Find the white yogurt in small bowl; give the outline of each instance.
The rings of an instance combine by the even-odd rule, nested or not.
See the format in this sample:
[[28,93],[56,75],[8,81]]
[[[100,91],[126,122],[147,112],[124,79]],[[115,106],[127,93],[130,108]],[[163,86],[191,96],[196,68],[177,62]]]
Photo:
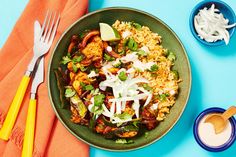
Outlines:
[[229,148],[234,142],[236,138],[236,121],[233,117],[228,120],[227,123],[226,127],[221,133],[217,134],[215,132],[213,125],[209,123],[205,123],[205,119],[211,114],[218,113],[223,113],[225,110],[221,108],[209,108],[200,113],[196,119],[193,128],[194,136],[198,144],[203,148],[209,151],[216,152],[223,151]]

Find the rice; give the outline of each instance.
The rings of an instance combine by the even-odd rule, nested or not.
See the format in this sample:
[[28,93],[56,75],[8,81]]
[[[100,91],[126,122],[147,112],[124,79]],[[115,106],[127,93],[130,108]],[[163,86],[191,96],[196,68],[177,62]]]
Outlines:
[[[145,63],[150,62],[154,62],[158,65],[158,69],[156,72],[144,71],[145,72],[136,71],[135,74],[137,76],[141,76],[150,81],[149,85],[152,89],[153,95],[151,103],[149,105],[151,111],[151,107],[154,103],[158,103],[158,109],[153,111],[157,116],[156,120],[160,121],[165,120],[166,116],[170,111],[170,107],[175,104],[176,97],[179,88],[178,83],[182,80],[174,78],[174,74],[171,72],[173,67],[174,63],[166,57],[167,50],[161,45],[162,37],[156,33],[152,32],[147,26],[142,26],[139,30],[133,27],[131,22],[126,22],[117,20],[113,25],[114,28],[118,30],[119,33],[124,35],[121,40],[118,49],[122,49],[123,44],[127,38],[133,38],[138,44],[138,48],[147,47],[148,49],[148,57],[141,57],[141,61]],[[160,101],[155,98],[162,94],[170,94],[164,100]],[[129,53],[130,51],[126,52]]]

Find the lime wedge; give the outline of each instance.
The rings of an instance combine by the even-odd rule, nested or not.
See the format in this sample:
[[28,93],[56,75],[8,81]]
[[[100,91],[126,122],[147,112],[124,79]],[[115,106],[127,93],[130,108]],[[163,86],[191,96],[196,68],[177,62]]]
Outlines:
[[99,23],[100,28],[101,38],[103,41],[115,41],[120,40],[120,35],[119,33],[116,29],[109,25],[105,23]]

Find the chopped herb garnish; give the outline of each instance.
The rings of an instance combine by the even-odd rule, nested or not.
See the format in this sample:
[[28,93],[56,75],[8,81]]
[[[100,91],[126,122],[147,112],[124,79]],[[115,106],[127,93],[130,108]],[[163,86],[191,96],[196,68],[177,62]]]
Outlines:
[[167,94],[161,94],[159,98],[160,98],[160,101],[165,101],[167,99],[165,98],[169,96],[169,94],[165,93]]
[[83,59],[83,56],[75,56],[72,61],[76,63],[80,63]]
[[125,50],[124,49],[120,51],[117,52],[121,55],[124,55],[125,54]]
[[158,69],[158,65],[157,64],[153,64],[150,68],[150,71],[153,72],[157,71]]
[[72,63],[76,64],[77,63],[81,62],[83,60],[83,56],[76,56],[72,59],[70,58],[70,54],[68,54],[68,55],[63,57],[61,62],[62,64],[66,64],[72,61]]
[[121,66],[122,63],[119,59],[118,62],[116,60],[115,63],[114,62],[113,67],[118,68]]
[[95,68],[94,71],[97,75],[99,73],[99,69]]
[[87,70],[87,68],[83,66],[80,66],[80,70],[83,72]]
[[73,63],[72,64],[72,68],[75,73],[76,73],[78,69],[76,65]]
[[75,95],[76,92],[74,92],[76,91],[71,88],[67,88],[65,91],[65,97],[69,98]]
[[125,81],[127,78],[127,76],[125,72],[123,71],[119,73],[118,77],[121,81]]
[[87,85],[85,86],[85,90],[89,91],[87,90],[93,90],[95,88],[91,85]]
[[153,89],[147,84],[143,84],[143,87],[144,89],[149,91]]
[[137,120],[133,122],[133,124],[136,128],[140,128],[139,127],[138,125],[141,123],[139,122],[141,121]]
[[122,120],[132,119],[132,115],[128,114],[130,113],[124,112],[121,114],[116,114],[115,116],[121,119]]
[[136,41],[132,38],[129,38],[128,42],[127,43],[128,48],[133,51],[136,51],[138,49],[138,45]]
[[80,82],[80,86],[82,86],[83,90],[85,88],[86,84],[82,82]]
[[104,59],[107,61],[114,61],[115,59],[116,58],[112,57],[105,53],[104,55]]
[[163,51],[163,54],[166,58],[169,54],[169,51],[168,50],[164,50],[166,51]]
[[70,58],[71,58],[71,54],[69,53],[68,52],[66,56]]
[[93,130],[96,124],[96,114],[94,114],[90,120],[89,123],[89,128]]
[[99,93],[99,89],[97,87],[95,90],[91,90],[91,94],[94,95],[98,95]]
[[127,45],[129,41],[130,40],[126,38],[125,40],[124,38],[123,46],[124,50]]
[[80,86],[81,86],[83,90],[93,90],[95,88],[91,85],[86,85],[85,83],[81,82],[80,81]]
[[127,144],[134,143],[134,141],[133,140],[123,139],[118,139],[114,142],[120,144]]
[[66,64],[72,61],[69,56],[63,56],[62,59],[61,63],[64,64]]
[[167,57],[171,62],[174,62],[176,60],[176,56],[173,52],[169,51],[169,53]]
[[147,138],[149,133],[147,132],[145,132],[144,137]]
[[138,23],[132,22],[131,25],[132,26],[138,30],[141,30],[142,26]]
[[97,106],[101,106],[103,104],[105,96],[104,94],[98,94],[100,95],[95,95],[94,98],[94,105]]
[[172,70],[171,72],[173,73],[175,81],[176,80],[180,79],[179,78],[179,74],[177,70]]
[[103,94],[98,94],[100,95],[95,95],[94,98],[94,105],[91,110],[92,113],[94,113],[94,115],[100,115],[103,111],[103,107],[102,106],[104,102],[105,95]]
[[[92,111],[95,111],[93,112],[95,115],[99,115],[102,114],[103,110],[103,108],[101,107],[93,106]],[[95,110],[95,108],[96,108],[96,109]]]
[[119,98],[123,97],[122,96],[121,92],[120,94],[119,92]]
[[147,56],[147,53],[143,50],[138,50],[136,54],[138,54],[140,56]]

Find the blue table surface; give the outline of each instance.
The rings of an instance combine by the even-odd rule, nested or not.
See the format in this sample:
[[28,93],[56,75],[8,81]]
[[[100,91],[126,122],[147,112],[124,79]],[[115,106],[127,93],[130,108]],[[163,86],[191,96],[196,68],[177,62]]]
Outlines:
[[[186,108],[181,118],[170,132],[160,140],[149,146],[138,150],[126,152],[110,152],[91,147],[91,157],[129,157],[133,156],[138,157],[150,156],[161,157],[165,156],[168,157],[178,156],[185,157],[193,156],[206,157],[214,156],[219,157],[229,157],[236,153],[236,143],[227,150],[219,153],[213,153],[203,150],[195,141],[192,131],[194,120],[198,114],[203,110],[210,107],[221,107],[226,109],[230,106],[235,104],[236,100],[236,82],[235,84],[236,76],[236,32],[232,37],[228,46],[212,47],[201,45],[192,35],[189,28],[189,16],[192,9],[199,1],[197,0],[177,0],[179,1],[167,0],[162,1],[160,0],[90,0],[89,11],[93,11],[101,8],[115,6],[124,6],[136,8],[150,13],[160,18],[175,31],[183,43],[187,51],[190,60],[192,73],[192,88],[190,98]],[[0,5],[0,47],[4,44],[16,21],[27,3],[27,0],[1,0]],[[227,3],[236,11],[236,0],[223,0]]]

